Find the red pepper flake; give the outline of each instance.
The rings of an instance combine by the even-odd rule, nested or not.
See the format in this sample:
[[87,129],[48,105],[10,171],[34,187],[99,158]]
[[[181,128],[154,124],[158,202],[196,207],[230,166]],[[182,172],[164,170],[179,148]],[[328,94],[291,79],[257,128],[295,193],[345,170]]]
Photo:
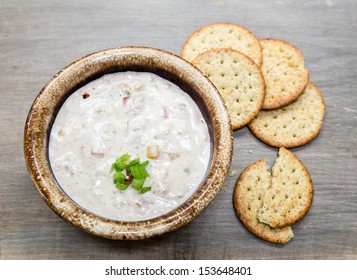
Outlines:
[[130,97],[131,96],[123,96],[123,103],[125,106],[127,102]]
[[96,150],[92,149],[91,151],[91,155],[98,158],[104,158],[104,153],[101,151]]

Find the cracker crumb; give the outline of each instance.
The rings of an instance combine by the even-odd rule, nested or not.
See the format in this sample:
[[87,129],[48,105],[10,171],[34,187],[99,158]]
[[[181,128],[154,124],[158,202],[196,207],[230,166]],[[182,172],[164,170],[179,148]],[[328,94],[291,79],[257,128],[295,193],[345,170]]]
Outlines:
[[231,171],[229,175],[231,177],[235,176],[236,175],[236,171],[234,170],[235,171]]

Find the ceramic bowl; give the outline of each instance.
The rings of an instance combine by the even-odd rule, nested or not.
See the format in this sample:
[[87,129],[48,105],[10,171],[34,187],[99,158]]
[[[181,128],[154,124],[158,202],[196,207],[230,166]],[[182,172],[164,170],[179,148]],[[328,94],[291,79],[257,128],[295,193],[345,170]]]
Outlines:
[[[101,51],[88,55],[74,62],[55,75],[44,87],[34,101],[27,118],[24,135],[24,154],[29,173],[35,187],[46,204],[63,219],[85,231],[98,236],[111,239],[143,239],[163,234],[177,229],[191,221],[208,206],[217,194],[222,186],[231,163],[233,142],[232,131],[228,114],[223,102],[215,87],[198,69],[178,56],[162,50],[145,47],[121,47]],[[48,145],[51,128],[57,113],[66,98],[76,90],[85,84],[105,74],[121,71],[145,71],[154,73],[176,84],[191,96],[201,110],[209,128],[211,144],[211,157],[209,167],[203,180],[191,197],[177,208],[168,213],[153,219],[132,222],[112,220],[96,215],[81,207],[68,197],[57,182],[52,173],[48,157]]]

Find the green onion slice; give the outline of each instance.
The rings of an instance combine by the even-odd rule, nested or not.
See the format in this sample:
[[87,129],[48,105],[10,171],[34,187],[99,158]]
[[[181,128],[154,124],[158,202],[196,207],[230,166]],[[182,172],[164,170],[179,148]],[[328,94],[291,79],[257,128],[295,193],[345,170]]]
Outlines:
[[132,176],[137,179],[146,179],[144,178],[149,177],[149,175],[146,169],[146,167],[140,164],[141,165],[137,165],[131,166],[130,165],[129,170]]
[[151,187],[143,187],[140,189],[140,193],[142,194],[146,193],[146,192],[151,190]]
[[137,190],[140,191],[144,183],[145,179],[138,179],[134,178],[132,183],[132,187]]

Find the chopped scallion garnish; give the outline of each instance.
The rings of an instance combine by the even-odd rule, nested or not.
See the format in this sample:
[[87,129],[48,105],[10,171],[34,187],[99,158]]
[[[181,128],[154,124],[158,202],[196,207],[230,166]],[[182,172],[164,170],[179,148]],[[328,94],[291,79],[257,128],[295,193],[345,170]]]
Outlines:
[[[111,167],[110,172],[116,171],[113,176],[113,182],[119,190],[124,190],[128,188],[130,184],[135,189],[141,194],[151,190],[151,187],[143,187],[146,178],[150,176],[145,167],[150,163],[147,161],[140,163],[140,158],[136,158],[130,161],[131,156],[127,154],[123,154],[122,156],[118,157]],[[126,175],[122,173],[125,169]]]

